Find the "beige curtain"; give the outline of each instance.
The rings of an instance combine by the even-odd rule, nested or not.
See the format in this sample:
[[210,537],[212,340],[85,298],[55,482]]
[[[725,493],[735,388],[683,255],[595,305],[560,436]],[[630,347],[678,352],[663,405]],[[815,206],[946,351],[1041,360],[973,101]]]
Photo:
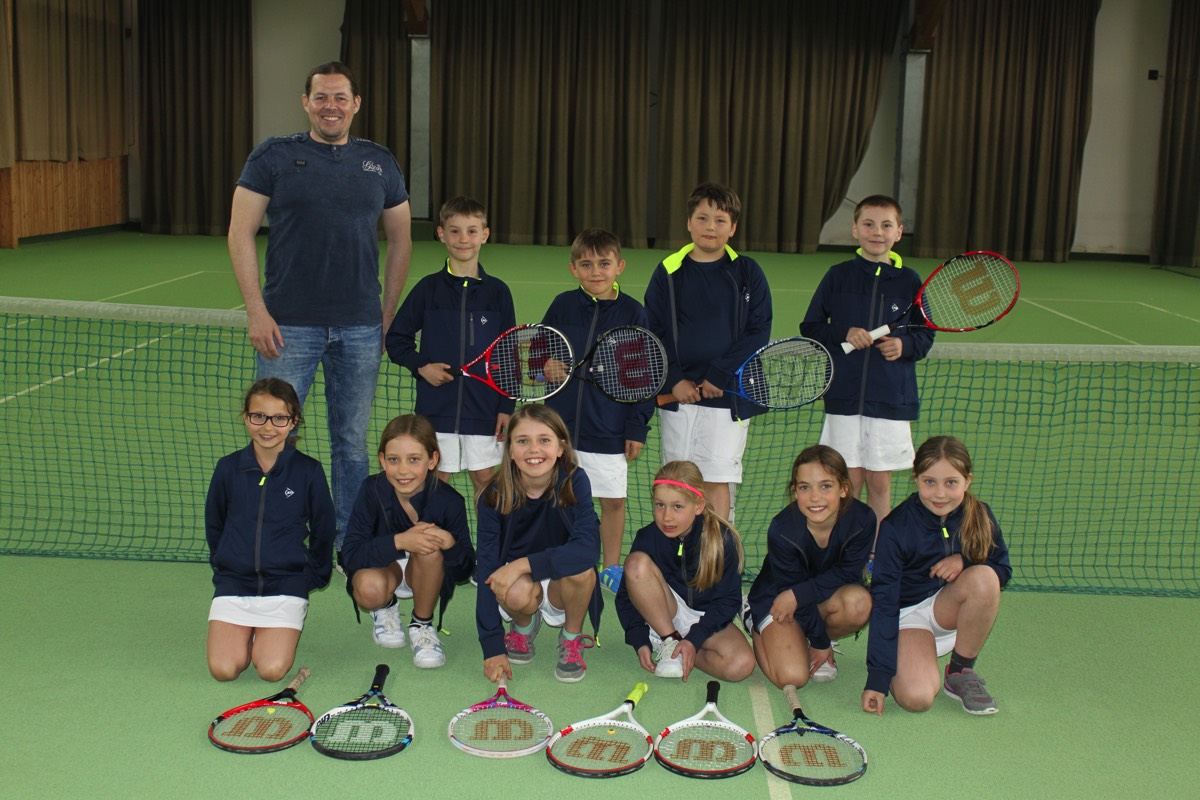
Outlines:
[[13,0],[13,59],[17,161],[68,161],[118,156],[126,154],[125,108],[124,31],[121,0]]
[[173,0],[139,0],[141,105],[142,229],[149,233],[222,235],[227,232],[233,188],[247,156],[253,147],[251,4],[239,0],[208,0],[202,3],[178,3]]
[[744,208],[734,245],[746,249],[789,252],[815,252],[823,223],[836,211],[863,157],[898,35],[902,4],[891,0],[849,0],[837,3],[783,0],[737,3],[720,0],[663,0],[661,34],[654,50],[661,55],[661,87],[655,215],[656,245],[674,247],[686,241],[686,198],[694,186],[705,181],[724,182],[740,194]]
[[1101,0],[1009,0],[1003,3],[958,1],[948,4],[928,63],[916,216],[915,255],[943,258],[968,249],[992,249],[1017,260],[1062,261],[1068,259],[1075,233],[1082,157],[1090,120],[1095,20]]
[[493,242],[567,245],[583,227],[603,227],[614,231],[626,244],[644,245],[646,236],[648,82],[646,33],[649,4],[638,0],[582,0],[542,1],[438,0],[431,16],[431,161],[433,209],[454,195],[469,195],[487,205]]
[[405,4],[391,0],[346,0],[342,28],[341,60],[353,71],[359,93],[363,99],[361,110],[355,117],[353,134],[386,146],[394,155],[404,171],[408,175],[409,157],[411,58],[409,39],[405,23]]
[[1193,268],[1200,267],[1200,186],[1200,50],[1200,4],[1193,0],[1173,0],[1165,76],[1166,87],[1160,138],[1158,180],[1151,259],[1158,264]]

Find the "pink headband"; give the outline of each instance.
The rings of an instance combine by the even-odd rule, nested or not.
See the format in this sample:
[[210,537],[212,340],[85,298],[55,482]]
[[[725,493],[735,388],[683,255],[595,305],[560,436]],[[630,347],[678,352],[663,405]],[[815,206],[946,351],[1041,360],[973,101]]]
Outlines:
[[702,500],[704,496],[702,491],[686,483],[671,479],[655,479],[653,482],[654,485],[668,485],[684,489],[693,493]]

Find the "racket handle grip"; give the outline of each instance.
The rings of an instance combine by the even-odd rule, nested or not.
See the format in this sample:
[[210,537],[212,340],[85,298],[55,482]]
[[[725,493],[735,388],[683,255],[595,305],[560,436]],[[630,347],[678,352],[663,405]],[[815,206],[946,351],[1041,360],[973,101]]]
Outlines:
[[[887,334],[891,331],[891,327],[886,324],[868,332],[873,342],[876,341]],[[843,342],[841,346],[845,354],[853,352],[856,348],[848,342]]]

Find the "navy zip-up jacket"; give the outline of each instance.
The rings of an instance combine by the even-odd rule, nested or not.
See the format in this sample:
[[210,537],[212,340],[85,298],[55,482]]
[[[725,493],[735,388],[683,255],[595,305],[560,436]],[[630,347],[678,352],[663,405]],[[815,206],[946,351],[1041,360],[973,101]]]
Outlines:
[[[649,430],[649,420],[655,408],[653,399],[640,403],[620,403],[607,398],[596,386],[577,377],[544,402],[559,413],[567,426],[575,449],[590,453],[624,454],[626,440],[645,443]],[[647,326],[646,311],[639,302],[618,288],[615,299],[597,299],[580,288],[557,295],[541,321],[561,331],[571,343],[576,359],[583,358],[601,334],[621,325]]]
[[283,595],[307,598],[310,591],[327,586],[332,570],[332,547],[335,535],[334,509],[324,470],[319,461],[287,445],[268,474],[259,467],[252,444],[219,459],[211,480],[205,506],[205,525],[216,596],[266,596]]
[[[868,675],[865,689],[887,694],[896,669],[899,613],[901,609],[917,604],[936,594],[946,582],[929,574],[933,566],[947,556],[963,552],[959,532],[963,514],[962,505],[943,521],[923,506],[917,493],[913,493],[885,518],[880,528],[875,554],[871,587],[873,606],[870,623],[867,661]],[[995,571],[1003,588],[1010,580],[1012,573],[1007,546],[990,507],[980,501],[993,524],[993,545],[984,562],[970,562],[964,557],[964,568],[984,563]]]
[[[383,567],[406,556],[406,551],[395,548],[394,535],[411,529],[414,524],[402,507],[384,473],[376,473],[365,479],[356,498],[347,527],[341,553],[349,577],[359,569]],[[430,522],[451,533],[456,545],[442,552],[445,573],[456,582],[467,580],[473,567],[475,558],[468,525],[464,498],[455,488],[439,480],[433,471],[427,476],[423,490],[412,497],[412,504],[420,522]]]
[[886,361],[875,347],[844,353],[841,346],[850,328],[859,327],[870,330],[890,322],[912,302],[922,282],[917,272],[903,265],[899,256],[892,252],[892,264],[879,264],[860,257],[831,267],[818,285],[800,328],[802,335],[820,341],[833,356],[834,378],[823,400],[826,413],[849,416],[858,415],[889,420],[914,420],[918,418],[919,401],[915,362],[925,357],[934,342],[934,331],[922,325],[920,311],[914,307],[907,316],[911,326],[890,333],[904,344],[902,355],[897,361]]
[[[683,600],[688,607],[702,614],[684,638],[698,650],[709,637],[725,628],[734,618],[741,606],[741,574],[738,569],[737,546],[731,533],[723,528],[724,571],[717,583],[704,591],[687,584],[698,573],[704,521],[702,514],[696,518],[690,531],[679,538],[669,538],[653,523],[639,530],[629,552],[645,552],[659,569],[667,583]],[[625,632],[625,641],[635,650],[651,644],[649,626],[629,598],[626,581],[622,581],[616,596],[616,606],[618,617]]]
[[584,470],[578,468],[569,476],[561,465],[557,466],[556,487],[562,487],[569,479],[576,501],[573,506],[559,507],[554,499],[559,492],[549,490],[537,499],[526,498],[523,505],[505,516],[487,503],[490,490],[486,490],[477,503],[477,599],[476,618],[478,635],[485,659],[505,653],[504,629],[496,598],[486,581],[497,568],[523,557],[529,558],[531,580],[558,579],[575,575],[594,568],[600,554],[599,523],[593,504],[590,483]]
[[[456,276],[449,271],[448,260],[442,269],[423,278],[413,287],[402,303],[386,335],[385,343],[390,360],[410,370],[416,381],[415,413],[427,416],[437,432],[494,436],[498,413],[512,414],[516,404],[479,381],[461,375],[458,369],[479,355],[502,333],[515,325],[515,311],[510,290],[501,280],[488,275],[479,264],[479,278]],[[453,380],[436,388],[418,376],[418,368],[431,363],[449,363]],[[416,345],[420,333],[420,350]]]
[[765,619],[778,594],[790,588],[798,604],[794,616],[814,649],[827,649],[832,645],[818,607],[844,585],[860,583],[876,532],[876,516],[869,506],[852,498],[847,510],[839,515],[825,547],[819,546],[808,529],[807,521],[795,501],[772,518],[767,535],[767,551],[762,568],[751,587],[748,598],[755,621]]
[[[695,262],[688,255],[695,247],[690,244],[665,259],[655,268],[646,290],[645,304],[650,330],[663,341],[668,357],[668,372],[663,392],[669,393],[680,380],[689,379],[698,385],[706,380],[723,390],[736,388],[735,372],[746,360],[769,341],[772,322],[772,302],[766,277],[758,263],[726,246],[726,257],[714,262]],[[766,412],[764,408],[726,392],[720,398],[700,400],[701,406],[729,409],[732,419],[745,419]],[[677,404],[669,404],[665,410],[677,410]]]

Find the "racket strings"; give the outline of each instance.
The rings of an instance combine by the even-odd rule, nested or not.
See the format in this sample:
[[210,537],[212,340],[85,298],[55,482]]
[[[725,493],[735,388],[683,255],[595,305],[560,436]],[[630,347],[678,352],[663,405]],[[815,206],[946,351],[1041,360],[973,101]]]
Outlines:
[[946,329],[970,329],[984,326],[994,321],[1014,303],[1019,290],[1017,274],[1010,263],[994,254],[979,253],[955,259],[943,266],[924,288],[921,297],[921,308],[926,319],[936,327]]
[[276,704],[268,704],[249,708],[227,717],[214,725],[211,732],[212,739],[219,744],[245,749],[269,749],[281,744],[304,737],[312,723],[312,717],[303,709],[296,706]]
[[759,743],[759,757],[771,771],[807,782],[842,782],[859,774],[865,769],[865,759],[860,749],[848,741],[835,735],[828,735],[801,729],[768,735]]
[[660,344],[644,331],[634,328],[617,328],[602,337],[596,344],[589,369],[589,376],[605,394],[621,402],[636,402],[652,396],[661,388],[666,372],[665,354]]
[[488,363],[489,375],[502,393],[511,397],[533,400],[552,394],[563,383],[547,377],[547,366],[551,361],[558,362],[560,370],[569,370],[573,361],[573,350],[566,338],[559,332],[541,327],[530,326],[516,329],[497,342]]
[[660,761],[692,772],[722,772],[736,769],[753,761],[756,756],[756,748],[745,732],[733,726],[711,721],[705,723],[675,727],[661,738],[656,748],[656,754]]
[[451,723],[450,736],[461,744],[480,752],[498,753],[515,752],[538,746],[553,733],[550,719],[540,715],[509,706],[492,706],[477,709],[461,715]]
[[742,374],[741,385],[744,393],[752,402],[765,407],[787,407],[803,405],[813,401],[824,393],[832,377],[832,361],[827,351],[818,343],[804,339],[788,339],[768,346],[748,363]]
[[547,752],[555,764],[576,771],[601,773],[622,771],[643,762],[650,753],[652,745],[647,733],[629,723],[611,720],[597,724],[576,727],[553,742]]
[[328,714],[316,723],[312,732],[314,743],[329,751],[345,754],[369,754],[388,750],[406,743],[412,731],[412,720],[399,708],[372,705],[347,709],[341,712]]

